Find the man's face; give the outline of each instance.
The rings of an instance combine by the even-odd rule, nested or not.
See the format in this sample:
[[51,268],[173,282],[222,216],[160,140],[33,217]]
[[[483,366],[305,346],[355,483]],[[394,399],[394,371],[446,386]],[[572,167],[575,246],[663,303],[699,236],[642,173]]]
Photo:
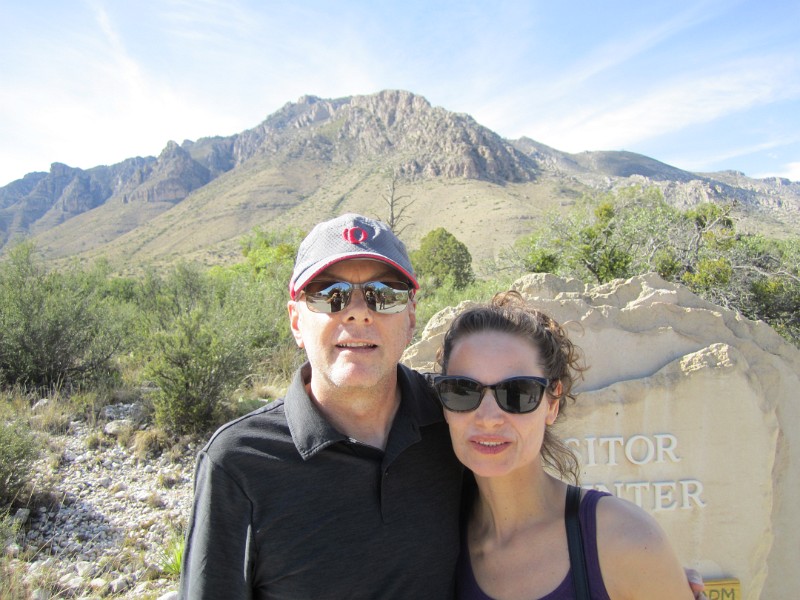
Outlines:
[[[311,311],[306,304],[304,295],[300,294],[297,300],[288,303],[292,331],[299,346],[305,350],[312,367],[312,392],[319,399],[328,393],[339,393],[344,390],[368,389],[395,384],[397,364],[405,348],[411,341],[416,321],[414,301],[410,301],[405,311],[394,314],[382,314],[369,309],[360,289],[353,292],[350,302],[344,309],[334,313],[320,313]],[[343,281],[351,283],[363,283],[369,281],[404,280],[400,274],[385,263],[369,260],[353,259],[334,264],[316,277],[314,281]]]

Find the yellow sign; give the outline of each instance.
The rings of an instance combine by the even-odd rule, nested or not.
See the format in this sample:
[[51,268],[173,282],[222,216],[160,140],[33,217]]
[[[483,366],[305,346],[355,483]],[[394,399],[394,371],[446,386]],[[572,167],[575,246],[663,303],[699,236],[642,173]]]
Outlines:
[[720,580],[704,581],[705,587],[705,593],[709,600],[741,600],[742,598],[740,587],[740,583],[738,579],[724,579]]

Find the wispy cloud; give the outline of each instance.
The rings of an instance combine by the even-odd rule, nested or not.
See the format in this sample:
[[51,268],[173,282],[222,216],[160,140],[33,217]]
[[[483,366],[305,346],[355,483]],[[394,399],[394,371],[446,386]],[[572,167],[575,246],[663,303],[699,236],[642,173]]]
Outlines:
[[258,30],[258,25],[262,20],[260,15],[254,12],[240,2],[225,0],[169,0],[158,8],[162,21],[168,34],[184,41],[188,40],[194,43],[208,43],[231,48],[231,40],[240,41],[254,35]]
[[759,175],[759,177],[777,176],[785,178],[795,182],[800,182],[800,161],[796,162],[790,162],[777,170]]
[[588,149],[617,149],[631,146],[644,140],[702,123],[707,123],[739,111],[773,102],[800,99],[800,70],[796,61],[777,62],[772,56],[762,59],[735,62],[713,73],[697,73],[689,77],[680,77],[659,85],[639,96],[609,93],[607,98],[592,98],[592,102],[564,106],[563,112],[546,114],[539,118],[534,115],[528,125],[528,134],[564,150],[577,151]]

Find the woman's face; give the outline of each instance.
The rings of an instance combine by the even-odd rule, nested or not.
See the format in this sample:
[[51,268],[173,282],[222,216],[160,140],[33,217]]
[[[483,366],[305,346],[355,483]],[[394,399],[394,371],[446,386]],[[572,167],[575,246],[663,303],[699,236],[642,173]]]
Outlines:
[[[546,425],[553,424],[558,413],[558,401],[545,392],[540,405],[532,413],[512,414],[505,412],[498,406],[492,390],[486,390],[480,406],[473,412],[456,412],[444,411],[450,430],[454,450],[460,461],[480,477],[495,477],[508,475],[535,462],[540,465],[540,452]],[[467,335],[456,342],[450,354],[447,375],[465,376],[485,384],[494,384],[511,377],[524,376],[545,377],[538,349],[521,336],[493,331],[485,331]]]

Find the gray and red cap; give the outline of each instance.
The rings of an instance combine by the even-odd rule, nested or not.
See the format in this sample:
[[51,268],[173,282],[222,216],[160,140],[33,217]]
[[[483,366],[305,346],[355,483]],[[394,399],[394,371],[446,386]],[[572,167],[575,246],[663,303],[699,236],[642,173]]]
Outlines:
[[292,300],[315,277],[332,265],[345,260],[358,259],[376,260],[388,264],[404,276],[416,291],[419,287],[404,244],[398,239],[387,225],[379,221],[355,214],[345,214],[331,220],[317,224],[300,245],[289,287]]

